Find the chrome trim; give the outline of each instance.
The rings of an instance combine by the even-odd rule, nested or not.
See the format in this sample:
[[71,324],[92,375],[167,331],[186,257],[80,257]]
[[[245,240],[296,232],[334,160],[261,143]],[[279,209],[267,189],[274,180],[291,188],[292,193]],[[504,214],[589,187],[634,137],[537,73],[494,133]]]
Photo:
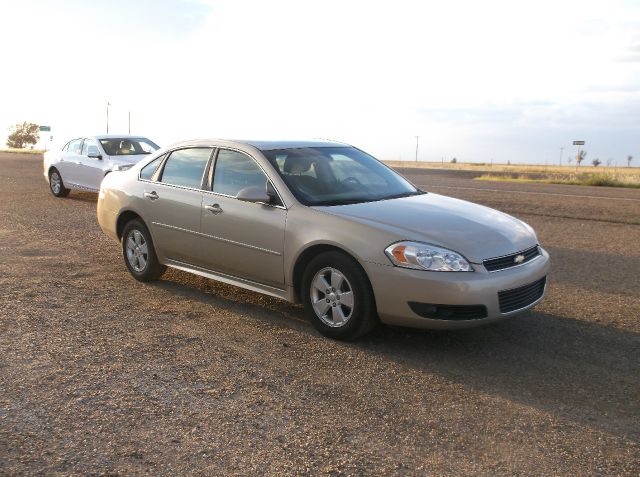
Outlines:
[[514,255],[520,254],[535,247],[537,247],[541,248],[540,244],[536,244],[536,245],[529,247],[526,249],[511,253],[500,256],[497,256],[488,258],[481,260],[484,261],[493,260],[508,257]]
[[[212,190],[205,190],[203,191],[228,197],[236,198],[233,196],[229,196],[225,194],[217,193],[213,191],[213,187],[215,178],[215,170],[217,163],[218,155],[220,150],[228,150],[237,152],[246,155],[254,161],[262,171],[266,178],[271,183],[279,198],[281,203],[285,205],[285,201],[282,198],[282,196],[274,183],[272,179],[265,169],[255,157],[245,151],[235,148],[228,146],[216,146],[216,152],[214,160],[212,162],[213,169],[212,172],[212,179],[211,184]],[[284,209],[287,210],[286,206],[279,206],[271,204],[263,204],[270,206]]]
[[[519,264],[507,267],[497,270],[493,270],[491,271],[487,270],[483,263],[481,263],[481,264],[485,270],[489,273],[493,273],[502,272],[508,270],[513,270],[511,269],[522,267],[534,262],[536,260],[544,256],[540,252],[538,255],[526,262]],[[500,257],[495,257],[498,258],[502,258]],[[493,260],[491,259],[486,259],[489,260]],[[512,255],[514,254],[509,254]]]
[[[212,195],[222,197],[238,200],[235,196],[233,196],[217,192],[215,192],[207,190],[202,190],[201,192]],[[272,204],[268,204],[263,202],[256,202],[255,204],[271,207],[276,208],[283,210],[289,210],[284,206],[276,205]],[[279,196],[282,203],[284,203],[281,198],[278,192],[278,196]]]
[[163,264],[183,271],[192,273],[225,283],[236,286],[256,292],[291,301],[286,290],[263,284],[249,280],[213,271],[184,262],[168,258]]
[[[255,158],[244,151],[230,147],[208,146],[181,146],[167,151],[157,157],[152,159],[142,167],[138,173],[137,181],[147,183],[164,185],[178,188],[186,190],[193,190],[219,196],[236,199],[235,196],[224,194],[203,188],[197,189],[189,187],[172,184],[156,180],[147,180],[140,177],[141,170],[153,161],[165,155],[167,156],[161,160],[153,175],[156,176],[161,169],[163,170],[166,163],[172,153],[177,150],[192,148],[213,148],[212,153],[206,166],[201,181],[202,186],[210,169],[213,169],[213,174],[215,174],[215,167],[217,160],[217,154],[220,149],[230,150],[247,155],[258,165],[267,179],[272,185],[278,196],[282,204],[285,204],[281,194],[271,178],[259,162]],[[263,203],[257,203],[259,204],[284,210],[288,210],[286,206]]]
[[205,192],[201,189],[197,189],[189,187],[176,185],[157,181],[152,181],[141,179],[138,180],[141,182],[150,183],[155,185],[166,186],[167,186],[184,190],[188,190],[198,192]]
[[78,189],[83,191],[94,192],[99,192],[99,189],[95,189],[84,186],[82,186],[78,184],[70,182],[65,182],[65,186],[68,186],[68,188]]
[[539,254],[534,257],[528,261],[515,265],[504,268],[498,270],[494,270],[490,271],[485,267],[484,262],[487,261],[499,259],[524,253],[524,252],[535,247],[530,247],[526,249],[516,252],[500,256],[483,259],[479,264],[489,273],[494,273],[501,272],[505,270],[509,270],[523,266],[527,265],[533,262],[539,258],[543,256],[542,251],[542,247],[538,244],[534,245],[538,250]]
[[260,251],[278,256],[283,255],[279,252],[251,245],[215,236],[178,227],[170,225],[157,222],[150,222],[154,225],[169,229],[176,230],[219,241],[235,245]]

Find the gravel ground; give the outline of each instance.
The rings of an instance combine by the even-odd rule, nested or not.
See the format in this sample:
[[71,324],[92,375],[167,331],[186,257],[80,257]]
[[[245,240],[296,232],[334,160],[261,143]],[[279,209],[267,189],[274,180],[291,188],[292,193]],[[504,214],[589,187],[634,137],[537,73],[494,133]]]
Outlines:
[[[0,475],[592,475],[640,475],[640,299],[638,295],[640,259],[640,191],[528,185],[526,190],[545,194],[518,194],[513,184],[483,183],[425,172],[411,179],[434,191],[492,205],[530,222],[553,257],[553,270],[547,298],[535,310],[512,320],[476,330],[439,332],[383,327],[358,343],[338,343],[319,336],[303,318],[302,307],[172,270],[151,285],[135,282],[126,271],[118,245],[102,235],[95,218],[96,195],[71,192],[69,199],[56,199],[48,192],[38,157],[0,155]],[[575,195],[623,197],[631,200],[584,198]]]

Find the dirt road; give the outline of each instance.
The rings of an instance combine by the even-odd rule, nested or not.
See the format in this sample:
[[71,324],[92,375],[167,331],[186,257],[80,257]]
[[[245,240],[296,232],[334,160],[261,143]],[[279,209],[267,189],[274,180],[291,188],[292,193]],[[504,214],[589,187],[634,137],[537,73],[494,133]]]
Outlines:
[[[433,191],[495,206],[530,222],[553,257],[553,270],[547,299],[534,310],[516,319],[480,329],[452,332],[436,332],[384,327],[358,343],[338,343],[321,337],[304,321],[301,307],[173,270],[152,285],[135,282],[126,271],[118,245],[102,235],[95,218],[96,195],[72,193],[68,199],[55,199],[48,191],[37,156],[0,155],[0,475],[636,475],[640,474],[640,279],[640,191],[529,186],[525,190],[555,194],[520,194],[515,184],[479,183],[463,178],[422,174],[411,179]],[[594,194],[605,199],[579,197]],[[611,196],[634,200],[607,200]]]

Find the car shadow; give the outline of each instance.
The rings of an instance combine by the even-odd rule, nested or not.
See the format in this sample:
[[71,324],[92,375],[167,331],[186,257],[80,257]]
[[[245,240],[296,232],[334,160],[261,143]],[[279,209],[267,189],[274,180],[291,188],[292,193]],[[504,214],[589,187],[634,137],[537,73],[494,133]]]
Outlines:
[[[481,392],[499,396],[587,426],[594,427],[621,437],[640,440],[640,405],[636,397],[640,394],[640,334],[566,317],[532,311],[510,320],[468,330],[440,331],[381,326],[362,340],[344,345],[429,375],[435,374]],[[164,279],[152,284],[175,295],[207,303],[223,311],[236,312],[275,326],[282,326],[324,340],[306,320],[301,306],[181,272],[170,270]]]
[[71,191],[65,200],[71,200],[83,202],[92,202],[96,203],[98,199],[98,193],[88,192]]

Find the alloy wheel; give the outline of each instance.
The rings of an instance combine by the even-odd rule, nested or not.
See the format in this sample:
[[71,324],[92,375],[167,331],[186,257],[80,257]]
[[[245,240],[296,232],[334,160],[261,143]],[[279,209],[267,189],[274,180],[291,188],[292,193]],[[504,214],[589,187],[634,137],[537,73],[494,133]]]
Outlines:
[[62,188],[62,182],[60,176],[57,172],[52,172],[50,176],[50,185],[52,192],[56,195],[60,193]]
[[343,273],[332,267],[327,267],[318,271],[311,282],[310,293],[312,307],[318,317],[322,322],[331,327],[336,328],[346,325],[353,314],[354,303],[353,288]]
[[139,273],[144,271],[147,265],[149,257],[149,252],[147,243],[142,233],[138,229],[134,229],[129,232],[126,241],[126,253],[127,259],[130,265],[135,271]]

